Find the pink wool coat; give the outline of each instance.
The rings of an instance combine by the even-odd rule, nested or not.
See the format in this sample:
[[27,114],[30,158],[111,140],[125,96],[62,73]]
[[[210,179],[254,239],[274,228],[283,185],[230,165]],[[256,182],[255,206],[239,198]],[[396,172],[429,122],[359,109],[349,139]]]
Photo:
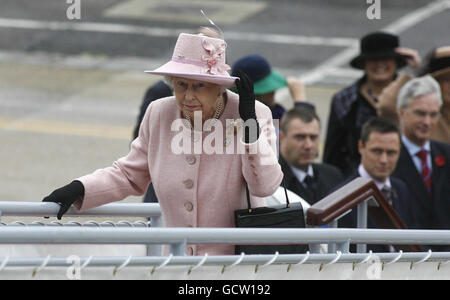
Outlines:
[[[258,197],[264,197],[273,194],[281,182],[283,175],[277,160],[276,149],[276,137],[270,110],[262,103],[256,101],[256,112],[261,131],[258,141],[250,145],[243,146],[238,135],[234,133],[233,126],[227,128],[225,119],[239,119],[239,96],[227,90],[227,103],[219,120],[223,126],[223,139],[216,145],[223,144],[222,140],[226,138],[233,140],[234,145],[223,147],[225,154],[196,153],[174,153],[179,151],[178,143],[183,136],[190,141],[190,130],[183,130],[172,124],[174,120],[182,118],[174,96],[151,102],[140,127],[140,135],[133,141],[129,155],[117,160],[113,165],[77,179],[82,182],[85,188],[84,200],[74,203],[77,208],[83,210],[102,205],[109,202],[121,200],[130,195],[144,195],[150,181],[152,182],[160,204],[165,225],[169,227],[234,227],[234,210],[246,208],[245,177],[251,194]],[[187,255],[202,255],[206,253],[210,255],[233,254],[235,246],[212,244],[187,245]],[[239,145],[251,153],[242,151],[237,154],[226,154],[230,147]],[[261,199],[253,199],[252,205],[257,206],[265,205]],[[212,131],[202,133],[204,142]]]

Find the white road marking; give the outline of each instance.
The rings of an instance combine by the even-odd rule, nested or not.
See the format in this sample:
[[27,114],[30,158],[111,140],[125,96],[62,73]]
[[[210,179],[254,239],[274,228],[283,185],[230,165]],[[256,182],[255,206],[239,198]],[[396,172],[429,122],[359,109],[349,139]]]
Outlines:
[[205,0],[129,0],[125,1],[121,1],[103,11],[103,16],[107,17],[157,21],[170,22],[178,22],[195,24],[204,21],[199,10],[204,10],[210,19],[214,20],[215,23],[223,25],[240,23],[241,21],[254,16],[265,9],[268,5],[266,1],[237,1]]
[[[106,33],[134,34],[158,37],[176,37],[183,32],[192,32],[192,29],[182,28],[174,29],[142,26],[123,24],[83,22],[40,21],[36,20],[16,19],[0,18],[0,28],[11,28],[35,30],[39,29],[57,31],[101,32]],[[342,47],[347,47],[356,43],[357,39],[338,37],[304,36],[298,35],[267,34],[240,32],[226,32],[224,37],[228,40],[250,41],[278,44],[304,45]]]
[[404,31],[431,17],[436,14],[440,13],[450,8],[450,0],[437,0],[433,2],[406,15],[400,18],[396,21],[385,27],[383,31],[389,32],[395,34],[399,34]]
[[[395,34],[399,34],[436,14],[444,11],[450,8],[450,0],[437,0],[433,2],[401,17],[392,23],[380,30]],[[349,61],[359,53],[359,42],[357,42],[328,59],[318,66],[302,75],[298,76],[306,85],[315,83],[321,80],[331,72],[335,74],[336,69]],[[289,97],[289,92],[287,88],[280,91],[278,97],[283,98]]]
[[0,135],[10,131],[29,132],[50,134],[83,136],[94,137],[101,137],[114,139],[131,140],[133,127],[110,125],[92,124],[68,122],[53,120],[43,120],[23,118],[12,118],[0,116]]

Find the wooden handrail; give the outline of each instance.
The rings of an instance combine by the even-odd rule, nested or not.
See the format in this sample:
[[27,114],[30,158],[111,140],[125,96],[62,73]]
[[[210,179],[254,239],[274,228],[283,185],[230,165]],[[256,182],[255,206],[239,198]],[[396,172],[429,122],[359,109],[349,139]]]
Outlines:
[[[320,226],[328,224],[350,210],[355,208],[361,203],[371,198],[378,202],[378,207],[368,206],[368,215],[376,224],[379,229],[407,229],[407,226],[389,203],[383,194],[372,180],[366,178],[358,177],[316,203],[309,208],[307,212],[307,225]],[[403,249],[410,251],[418,252],[422,251],[421,247],[415,245],[411,245]],[[400,249],[402,247],[395,247]]]

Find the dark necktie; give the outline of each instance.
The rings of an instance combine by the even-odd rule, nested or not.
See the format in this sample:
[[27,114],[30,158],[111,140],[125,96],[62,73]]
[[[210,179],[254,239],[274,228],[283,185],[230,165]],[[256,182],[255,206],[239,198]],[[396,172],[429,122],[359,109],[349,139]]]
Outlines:
[[421,176],[426,187],[429,193],[430,193],[431,189],[431,172],[427,162],[427,150],[425,150],[423,149],[416,154],[421,160],[421,168],[422,166]]
[[303,181],[306,186],[306,187],[311,194],[312,196],[312,201],[315,202],[316,200],[317,185],[313,177],[309,175],[307,175],[304,179]]
[[391,189],[387,186],[385,184],[381,190],[381,191],[390,205],[392,205]]

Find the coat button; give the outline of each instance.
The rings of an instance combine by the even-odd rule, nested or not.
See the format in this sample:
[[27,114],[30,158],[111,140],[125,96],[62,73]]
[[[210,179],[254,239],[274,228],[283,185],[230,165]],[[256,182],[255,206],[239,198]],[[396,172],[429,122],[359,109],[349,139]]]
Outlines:
[[196,157],[194,156],[188,156],[187,155],[186,160],[189,165],[194,165],[196,162]]
[[191,180],[189,179],[182,182],[184,183],[184,184],[187,189],[189,189],[193,188],[194,184],[195,183]]
[[193,210],[193,205],[190,201],[186,201],[188,202],[185,202],[184,206],[186,210],[190,212],[191,211]]

